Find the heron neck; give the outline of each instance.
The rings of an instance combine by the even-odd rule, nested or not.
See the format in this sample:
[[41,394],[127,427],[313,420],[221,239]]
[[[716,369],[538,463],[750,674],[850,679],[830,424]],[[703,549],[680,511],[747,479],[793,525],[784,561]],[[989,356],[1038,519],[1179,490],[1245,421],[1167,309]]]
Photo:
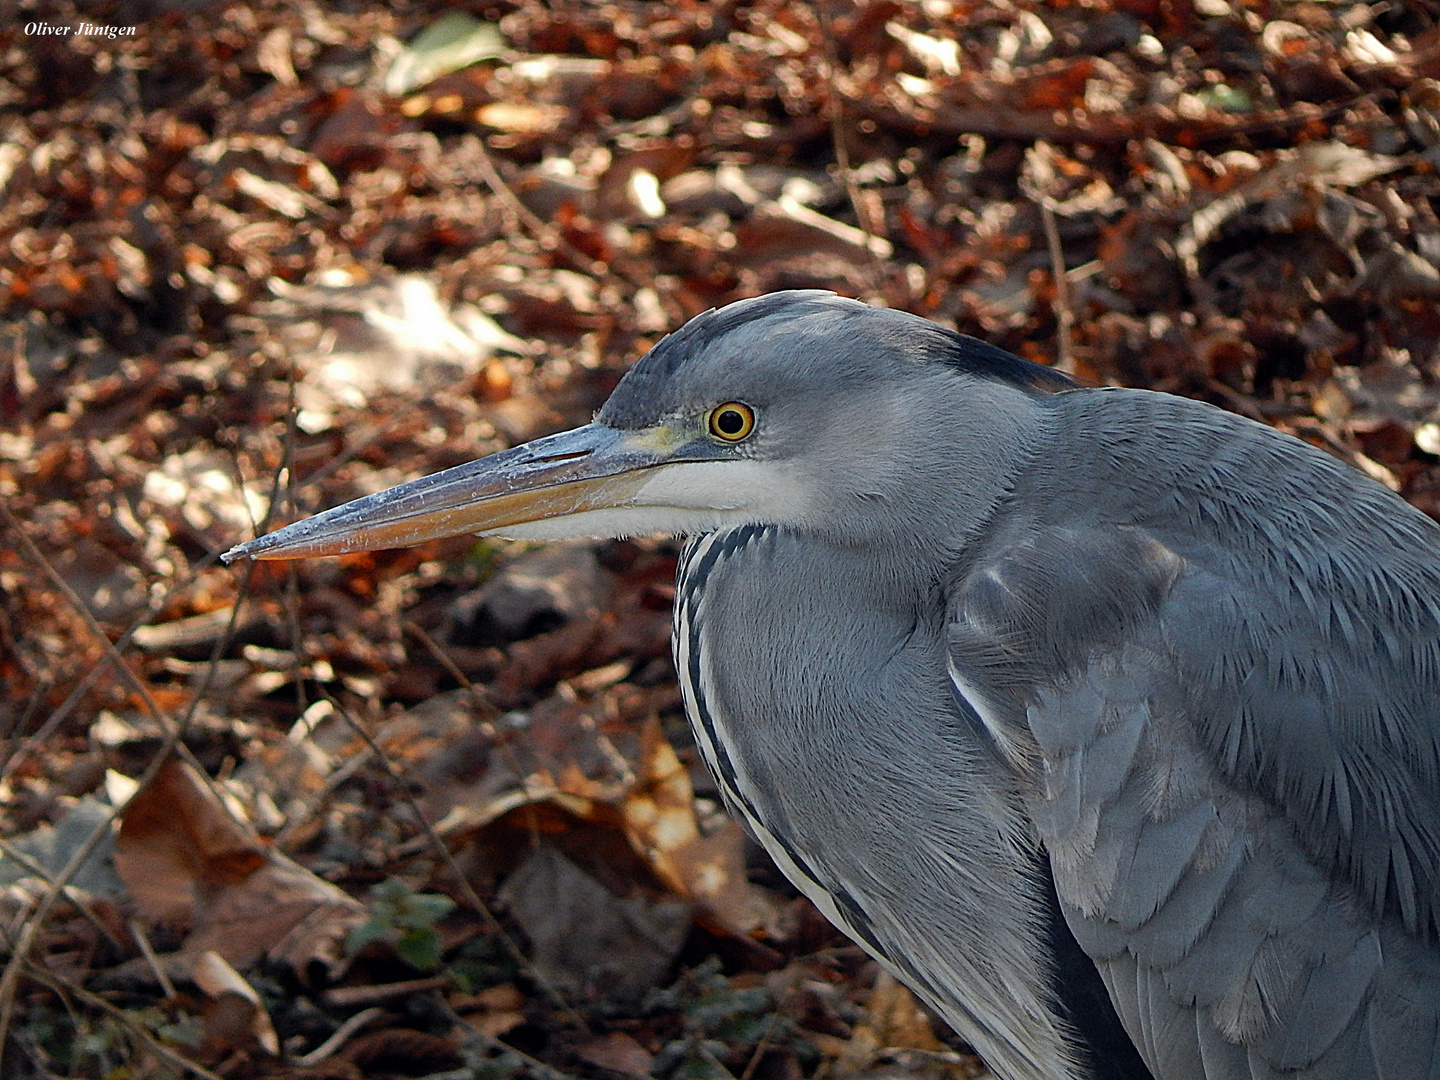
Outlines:
[[[677,656],[714,733],[701,732],[720,748],[729,785],[765,830],[788,845],[776,857],[807,868],[824,895],[841,897],[856,935],[881,958],[911,958],[911,970],[886,960],[967,1038],[1015,1077],[1072,1077],[1059,1022],[1050,1010],[1049,975],[1028,945],[1044,925],[1043,885],[1022,875],[985,873],[984,866],[1028,864],[1033,854],[1015,778],[994,769],[988,748],[957,719],[944,674],[945,597],[928,574],[887,572],[876,552],[774,527],[751,526],[699,539],[688,550],[677,594]],[[918,971],[941,972],[945,983],[927,986]],[[897,894],[911,898],[905,906],[887,902]]]

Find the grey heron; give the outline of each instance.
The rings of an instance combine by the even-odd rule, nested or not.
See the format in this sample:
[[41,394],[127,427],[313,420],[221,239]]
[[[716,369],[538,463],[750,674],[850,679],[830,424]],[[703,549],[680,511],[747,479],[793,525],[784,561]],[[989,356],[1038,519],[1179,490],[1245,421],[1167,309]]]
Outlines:
[[540,540],[666,532],[688,536],[677,580],[673,653],[696,743],[729,803],[800,889],[969,1041],[1003,1080],[1440,1077],[1440,527],[1373,480],[1294,438],[1199,402],[1128,388],[1090,388],[915,316],[805,290],[771,294],[700,315],[660,342],[626,374],[591,423],[336,508],[235,548],[225,557],[288,558],[409,544],[466,532]]

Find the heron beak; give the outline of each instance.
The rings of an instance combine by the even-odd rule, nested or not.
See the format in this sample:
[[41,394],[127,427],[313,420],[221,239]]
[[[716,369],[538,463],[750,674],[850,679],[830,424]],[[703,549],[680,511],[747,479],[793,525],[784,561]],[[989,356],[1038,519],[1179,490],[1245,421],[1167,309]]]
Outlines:
[[228,550],[221,558],[227,563],[244,556],[265,560],[320,556],[416,545],[437,538],[502,531],[508,526],[579,513],[627,506],[650,478],[649,470],[672,462],[680,440],[669,438],[667,428],[625,431],[595,423],[547,437],[338,506]]

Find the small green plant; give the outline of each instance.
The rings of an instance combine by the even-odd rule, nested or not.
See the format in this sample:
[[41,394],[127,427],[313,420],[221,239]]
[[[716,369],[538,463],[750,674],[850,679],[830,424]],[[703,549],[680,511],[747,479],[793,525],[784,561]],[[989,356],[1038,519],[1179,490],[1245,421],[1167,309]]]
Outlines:
[[369,919],[350,931],[347,937],[347,951],[353,956],[373,941],[389,942],[400,959],[420,970],[432,970],[439,966],[442,946],[435,925],[455,907],[454,902],[442,894],[415,893],[402,880],[390,878],[376,886],[371,893]]

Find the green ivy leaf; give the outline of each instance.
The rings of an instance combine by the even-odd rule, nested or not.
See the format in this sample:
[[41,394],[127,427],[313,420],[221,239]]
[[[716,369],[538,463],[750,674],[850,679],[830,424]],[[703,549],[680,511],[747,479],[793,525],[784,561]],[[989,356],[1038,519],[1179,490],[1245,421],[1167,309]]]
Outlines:
[[415,893],[401,880],[392,877],[375,886],[371,891],[369,919],[351,929],[346,938],[347,953],[352,956],[373,942],[387,942],[406,963],[422,970],[430,970],[440,965],[441,945],[435,925],[455,908],[452,899],[440,894]]
[[395,944],[396,953],[407,963],[420,970],[432,970],[439,965],[441,957],[441,944],[438,934],[431,928],[412,928],[400,934]]

